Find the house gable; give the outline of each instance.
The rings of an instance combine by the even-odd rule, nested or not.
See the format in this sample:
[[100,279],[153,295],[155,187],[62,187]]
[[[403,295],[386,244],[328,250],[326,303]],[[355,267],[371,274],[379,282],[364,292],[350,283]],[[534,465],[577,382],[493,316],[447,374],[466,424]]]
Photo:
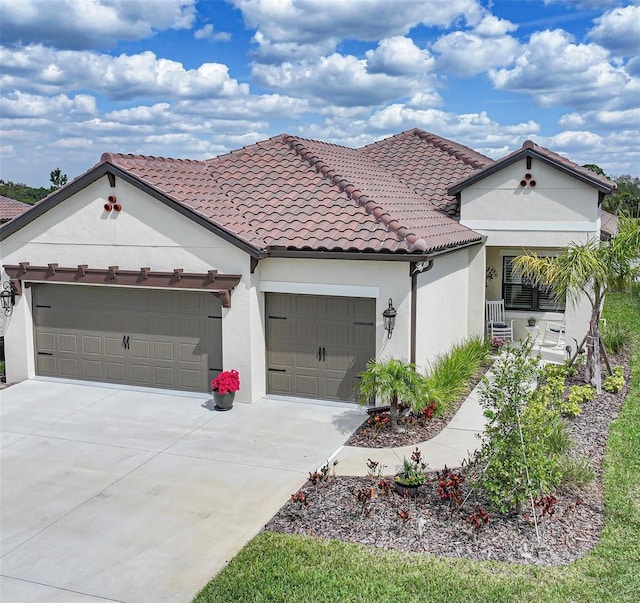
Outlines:
[[570,242],[599,236],[600,227],[600,205],[601,195],[614,189],[614,184],[596,175],[585,174],[585,170],[549,152],[543,153],[526,143],[522,149],[449,189],[460,197],[460,223],[488,236],[488,245],[499,245],[539,247],[562,247]]

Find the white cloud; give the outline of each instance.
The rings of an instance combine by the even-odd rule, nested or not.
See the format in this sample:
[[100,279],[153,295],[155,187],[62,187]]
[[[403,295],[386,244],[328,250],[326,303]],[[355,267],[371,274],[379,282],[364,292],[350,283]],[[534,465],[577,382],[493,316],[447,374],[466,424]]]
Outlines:
[[269,65],[257,64],[252,68],[255,81],[270,88],[284,90],[291,94],[324,101],[334,105],[349,106],[371,106],[423,90],[435,87],[428,75],[418,74],[414,76],[393,76],[382,73],[370,73],[367,69],[367,61],[350,55],[345,56],[336,53],[313,62],[284,63],[280,65]]
[[621,8],[615,8],[595,20],[596,25],[589,33],[590,37],[602,46],[608,49],[613,53],[625,56],[637,56],[640,52],[640,5],[629,5]]
[[[637,128],[640,123],[640,108],[636,107],[625,110],[599,110],[580,113],[571,113],[562,116],[558,122],[560,126],[567,128],[581,128],[586,127],[603,130],[608,130],[612,131],[618,129]],[[640,139],[640,131],[638,134]]]
[[195,31],[193,35],[195,39],[199,40],[222,41],[231,41],[231,34],[227,32],[215,32],[213,24],[207,24],[199,29]]
[[189,29],[195,18],[195,0],[147,0],[143,1],[121,0],[0,0],[0,9],[2,16],[0,23],[0,35],[4,44],[16,43],[25,44],[36,43],[56,46],[60,48],[85,49],[113,46],[119,40],[137,40],[151,37],[155,32],[170,29]]
[[248,86],[229,77],[227,66],[219,63],[205,63],[196,69],[186,70],[180,62],[157,57],[151,50],[132,55],[122,54],[116,57],[87,51],[61,51],[36,45],[14,49],[2,48],[3,72],[0,81],[4,89],[19,89],[32,92],[53,94],[60,92],[90,88],[108,98],[120,100],[149,96],[154,96],[168,99],[241,96],[248,93]]
[[[431,26],[447,27],[458,23],[477,24],[485,12],[477,0],[458,0],[454,2],[445,2],[441,0],[378,0],[356,1],[334,0],[231,0],[234,5],[242,11],[246,23],[257,30],[255,40],[258,44],[257,58],[264,63],[318,57],[332,52],[340,40],[346,39],[372,41],[406,34],[414,27],[420,24]],[[299,46],[305,54],[295,48]]]
[[13,92],[0,97],[0,113],[6,118],[36,118],[45,117],[57,119],[64,115],[78,119],[86,118],[97,114],[95,98],[89,95],[79,94],[72,98],[62,94],[54,96],[44,96],[28,94],[20,92]]
[[605,49],[595,44],[575,44],[570,35],[561,30],[535,32],[516,59],[513,68],[490,70],[489,75],[496,88],[532,94],[541,107],[566,106],[584,109],[591,109],[604,105],[609,109],[622,109],[637,102],[638,81],[631,77],[623,67],[612,64]]
[[365,53],[367,60],[367,72],[372,73],[384,73],[392,76],[418,74],[425,73],[432,70],[435,61],[428,51],[419,49],[411,39],[401,36],[381,40],[375,50],[369,50]]

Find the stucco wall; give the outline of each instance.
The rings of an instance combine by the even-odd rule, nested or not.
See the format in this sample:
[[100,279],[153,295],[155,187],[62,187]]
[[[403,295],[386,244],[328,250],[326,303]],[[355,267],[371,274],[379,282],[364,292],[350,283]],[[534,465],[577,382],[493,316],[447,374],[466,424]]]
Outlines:
[[[2,264],[12,264],[27,261],[34,265],[44,265],[54,262],[62,266],[75,266],[82,263],[99,269],[115,264],[124,270],[136,270],[145,265],[158,272],[181,268],[188,272],[201,272],[214,268],[223,273],[242,274],[242,280],[233,292],[231,308],[223,308],[223,336],[224,368],[236,368],[242,375],[242,387],[237,397],[238,401],[253,401],[264,388],[264,374],[254,371],[252,356],[245,351],[261,344],[259,313],[255,312],[256,302],[248,255],[236,247],[205,230],[187,218],[120,179],[112,190],[105,176],[50,210],[6,239],[2,243]],[[35,375],[30,291],[26,290],[19,298],[5,336],[5,346],[8,351],[6,367],[8,381],[18,381]],[[115,194],[124,209],[120,212],[105,212],[103,206],[108,196]]]
[[[435,258],[433,266],[430,270],[419,275],[418,282],[416,365],[428,372],[430,365],[437,355],[445,353],[456,343],[468,337],[470,324],[477,324],[478,307],[470,306],[469,300],[470,296],[469,287],[472,282],[469,264],[471,252],[475,255],[477,251],[473,248],[450,253]],[[482,299],[482,290],[477,296]],[[479,268],[474,265],[474,271]]]
[[[526,160],[522,159],[470,186],[461,193],[461,223],[487,236],[487,246],[521,246],[562,247],[572,240],[583,240],[599,234],[598,190],[539,160],[533,160],[531,170],[526,170]],[[530,173],[537,186],[519,186],[526,174]]]

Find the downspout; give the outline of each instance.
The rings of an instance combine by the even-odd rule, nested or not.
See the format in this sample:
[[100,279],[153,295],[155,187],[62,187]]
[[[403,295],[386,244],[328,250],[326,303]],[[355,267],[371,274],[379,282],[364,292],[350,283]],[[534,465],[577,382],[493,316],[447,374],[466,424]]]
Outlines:
[[433,267],[434,259],[428,259],[427,261],[413,262],[410,263],[411,286],[411,324],[410,347],[410,362],[414,365],[416,362],[417,332],[416,328],[417,316],[417,278],[419,274],[429,271]]

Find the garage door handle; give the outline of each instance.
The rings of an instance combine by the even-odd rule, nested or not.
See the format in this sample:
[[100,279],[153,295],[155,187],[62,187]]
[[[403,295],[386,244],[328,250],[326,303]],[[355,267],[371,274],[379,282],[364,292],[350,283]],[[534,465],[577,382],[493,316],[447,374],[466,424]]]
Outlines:
[[316,357],[318,361],[321,361],[322,359],[321,347],[319,347],[317,352]]
[[322,347],[322,361],[326,361],[326,351],[325,347]]
[[130,349],[129,340],[130,339],[129,336],[123,335],[122,346],[125,349]]

